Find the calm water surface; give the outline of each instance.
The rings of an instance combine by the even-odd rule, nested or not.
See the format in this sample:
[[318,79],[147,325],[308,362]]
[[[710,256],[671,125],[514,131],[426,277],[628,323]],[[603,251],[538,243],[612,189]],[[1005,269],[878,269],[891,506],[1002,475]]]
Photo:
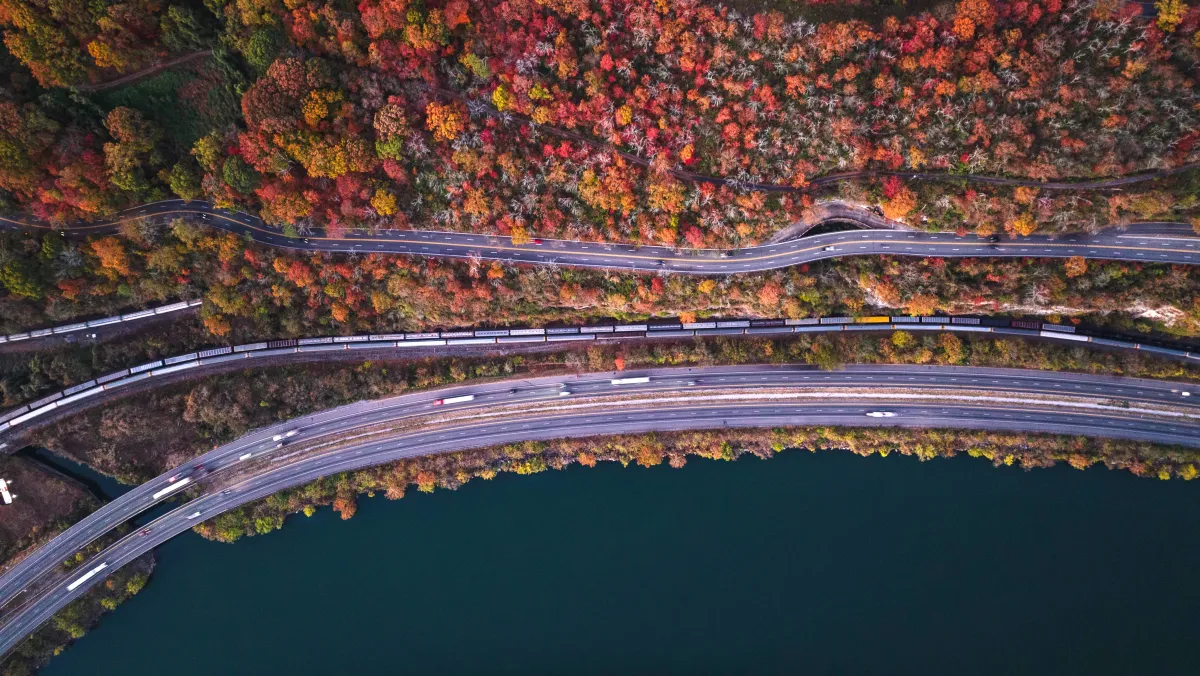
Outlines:
[[684,470],[603,467],[473,482],[456,492],[411,495],[400,501],[362,500],[357,517],[343,523],[327,509],[310,519],[292,517],[283,531],[225,546],[188,534],[163,547],[153,583],[45,669],[47,676],[114,674],[549,674],[553,673],[1200,674],[1195,646],[1200,632],[1200,485],[1137,479],[1110,471],[996,469],[968,458],[921,463],[905,457],[860,458],[844,453],[788,452],[771,461],[691,462]]

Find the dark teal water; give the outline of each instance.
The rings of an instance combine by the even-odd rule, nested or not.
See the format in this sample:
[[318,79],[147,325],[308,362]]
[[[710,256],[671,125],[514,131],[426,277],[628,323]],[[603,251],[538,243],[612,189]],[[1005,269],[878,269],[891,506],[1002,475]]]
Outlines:
[[326,509],[311,519],[292,518],[283,531],[227,546],[187,534],[164,547],[153,583],[45,669],[47,676],[113,674],[549,674],[776,673],[797,674],[1195,674],[1200,623],[1200,485],[1144,480],[1109,471],[999,469],[967,459],[921,463],[911,459],[789,452],[772,461],[692,462],[683,470],[605,467],[475,482],[456,492],[362,501],[358,515],[344,524]]

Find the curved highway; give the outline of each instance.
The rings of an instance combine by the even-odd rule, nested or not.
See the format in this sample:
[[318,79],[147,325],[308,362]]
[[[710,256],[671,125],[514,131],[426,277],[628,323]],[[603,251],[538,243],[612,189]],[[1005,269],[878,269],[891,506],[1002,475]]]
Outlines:
[[[1191,396],[1186,383],[1009,369],[913,366],[855,366],[831,373],[793,365],[653,370],[493,382],[355,403],[259,430],[212,451],[117,498],[55,538],[0,577],[4,625],[0,630],[0,652],[9,649],[61,607],[117,568],[199,521],[186,518],[199,511],[201,521],[241,504],[318,477],[402,458],[528,440],[687,429],[800,425],[948,427],[1102,436],[1200,447],[1200,399]],[[228,475],[228,489],[203,494],[150,524],[149,534],[130,534],[63,577],[59,564],[67,557],[163,499],[153,496],[201,464],[216,478]],[[344,439],[349,433],[441,413],[442,422],[352,442]],[[497,415],[488,408],[516,403],[524,408]],[[649,378],[646,382],[613,385],[612,378]],[[653,405],[644,400],[622,407],[620,399],[648,395]],[[343,438],[340,447],[315,452],[313,444],[332,443]],[[472,401],[437,403],[447,397],[473,395]],[[79,585],[82,575],[103,563],[106,567]],[[895,414],[885,418],[866,416],[875,410]]]
[[[145,217],[188,217],[238,235],[247,235],[262,244],[295,250],[403,254],[430,257],[493,260],[517,263],[705,275],[718,275],[771,270],[820,260],[859,255],[891,255],[929,257],[1085,258],[1183,264],[1200,264],[1200,239],[1188,224],[1176,223],[1141,223],[1128,230],[1109,228],[1096,235],[1079,233],[1057,237],[1042,235],[1012,238],[874,229],[829,233],[735,250],[688,250],[663,247],[540,239],[524,245],[514,245],[509,238],[492,235],[419,230],[387,231],[375,234],[350,233],[340,238],[327,237],[320,228],[306,237],[290,237],[252,215],[218,209],[206,202],[169,200],[126,210],[112,220],[68,228],[64,234],[75,237],[115,232],[120,223]],[[51,230],[49,225],[19,218],[0,217],[0,229],[15,231]]]

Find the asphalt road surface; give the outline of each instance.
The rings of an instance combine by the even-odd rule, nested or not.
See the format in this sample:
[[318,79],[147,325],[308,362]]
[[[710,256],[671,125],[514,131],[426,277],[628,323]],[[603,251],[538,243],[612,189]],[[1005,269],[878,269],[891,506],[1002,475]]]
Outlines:
[[[351,233],[342,238],[328,238],[319,229],[306,237],[291,238],[252,215],[221,210],[201,201],[168,200],[139,207],[120,213],[113,221],[72,227],[64,235],[75,237],[113,232],[120,222],[147,217],[189,217],[239,235],[246,234],[262,244],[297,250],[405,254],[429,257],[498,260],[505,262],[705,275],[716,275],[770,270],[826,259],[858,255],[885,255],[953,257],[1063,258],[1077,256],[1089,258],[1184,264],[1200,264],[1200,239],[1186,223],[1141,223],[1124,230],[1109,228],[1095,235],[1079,233],[1056,238],[1045,235],[1013,238],[999,236],[994,241],[971,234],[965,235],[875,229],[814,235],[790,241],[734,250],[698,250],[544,239],[525,245],[513,245],[508,237],[422,230],[387,231],[373,235]],[[50,229],[46,225],[15,218],[0,218],[0,229],[23,231]]]
[[[1029,370],[915,366],[855,366],[831,373],[800,366],[747,366],[652,370],[506,381],[457,387],[347,405],[263,429],[214,450],[115,499],[43,546],[0,578],[0,606],[4,613],[0,636],[0,652],[10,649],[60,608],[113,571],[176,534],[233,507],[322,476],[409,457],[526,440],[689,429],[799,425],[944,427],[1086,435],[1200,446],[1200,401],[1184,383]],[[131,533],[63,577],[59,564],[68,556],[157,503],[152,494],[171,485],[169,477],[187,473],[198,464],[215,474],[239,465],[248,471],[232,489],[203,494],[149,524],[149,534]],[[560,404],[554,410],[468,418],[433,427],[420,426],[384,439],[347,442],[321,455],[302,453],[289,458],[288,446],[316,440],[333,441],[372,425],[436,413],[458,416],[499,404],[525,403]],[[1079,397],[1118,408],[1099,409],[1014,401],[1034,394]],[[953,391],[993,400],[922,403],[919,390]],[[601,398],[655,393],[658,406],[621,408]],[[846,393],[803,399],[771,398],[771,394],[835,387]],[[1138,412],[1139,405],[1170,405],[1183,414],[1170,419]],[[102,562],[106,568],[72,591],[67,586]],[[727,398],[666,402],[671,395],[701,396],[707,391]],[[614,386],[610,378],[650,377],[649,383]],[[473,394],[471,402],[437,405],[442,398]],[[273,437],[294,431],[280,450]],[[869,417],[867,412],[890,412],[892,417]],[[246,453],[260,460],[243,466]],[[867,394],[887,397],[860,399]]]

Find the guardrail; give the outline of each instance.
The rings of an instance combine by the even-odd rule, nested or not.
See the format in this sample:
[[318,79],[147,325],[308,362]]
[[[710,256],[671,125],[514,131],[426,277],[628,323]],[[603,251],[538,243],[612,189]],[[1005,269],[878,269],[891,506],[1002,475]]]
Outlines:
[[201,305],[202,300],[192,300],[179,302],[146,310],[131,312],[105,318],[57,326],[55,327],[5,335],[0,337],[1,344],[62,334],[124,322],[133,321],[145,318],[183,310]]
[[1200,364],[1200,353],[1079,334],[1074,326],[1032,321],[982,317],[842,316],[800,319],[716,320],[699,322],[657,321],[637,324],[397,333],[277,340],[208,349],[158,360],[107,374],[63,390],[0,415],[0,434],[66,405],[157,376],[169,375],[201,366],[279,355],[377,349],[396,349],[537,343],[580,342],[635,338],[655,339],[728,335],[775,335],[793,333],[824,333],[850,331],[940,331],[993,334],[1043,338],[1147,352],[1177,360]]

